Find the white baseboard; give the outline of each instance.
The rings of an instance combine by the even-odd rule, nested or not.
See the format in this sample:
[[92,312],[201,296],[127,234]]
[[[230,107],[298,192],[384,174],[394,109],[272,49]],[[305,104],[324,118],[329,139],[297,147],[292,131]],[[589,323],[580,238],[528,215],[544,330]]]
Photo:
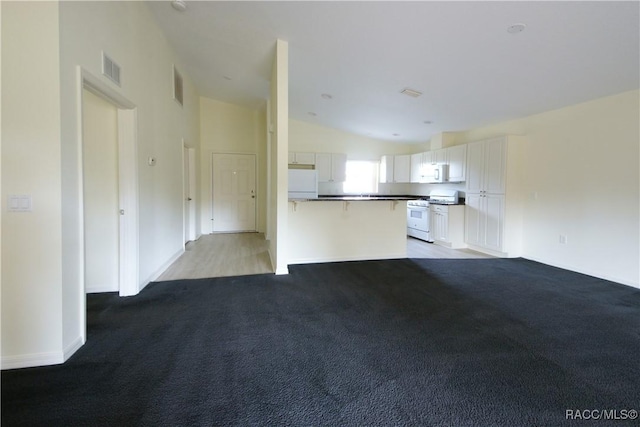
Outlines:
[[391,254],[379,255],[359,256],[355,257],[337,257],[315,258],[301,258],[297,259],[289,260],[289,264],[308,264],[319,263],[338,262],[361,261],[375,260],[396,259],[400,259],[407,258],[406,250],[404,253]]
[[543,259],[535,257],[531,257],[523,254],[523,258],[551,266],[575,272],[618,283],[632,287],[636,288],[640,288],[640,283],[633,281],[628,280],[617,277],[606,275],[601,274],[597,272],[584,269],[578,268],[561,263],[558,263]]
[[115,289],[113,285],[100,285],[96,286],[88,287],[86,289],[86,293],[95,293],[114,292],[118,292],[119,290],[117,286],[116,285]]
[[78,337],[72,341],[63,351],[63,355],[64,361],[68,360],[75,352],[83,346],[85,342],[82,337]]
[[47,353],[42,353],[8,356],[2,357],[1,366],[2,371],[3,370],[25,368],[43,366],[62,364],[65,361],[63,352],[49,352]]
[[172,256],[158,269],[153,273],[145,280],[142,281],[140,285],[140,291],[150,283],[154,281],[160,277],[180,256],[185,252],[184,248],[181,248]]
[[28,354],[23,355],[7,356],[2,357],[1,364],[1,369],[4,370],[25,368],[45,366],[61,364],[67,360],[80,348],[85,344],[81,337],[77,337],[61,352],[55,352]]

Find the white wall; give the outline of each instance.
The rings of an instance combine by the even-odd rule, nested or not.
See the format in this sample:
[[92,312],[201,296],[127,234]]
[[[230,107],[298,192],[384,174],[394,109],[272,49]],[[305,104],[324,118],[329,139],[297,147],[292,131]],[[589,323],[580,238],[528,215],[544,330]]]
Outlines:
[[[468,142],[502,134],[518,134],[527,136],[522,165],[526,189],[523,238],[524,242],[523,253],[526,258],[639,287],[639,233],[640,215],[639,162],[640,130],[639,91],[633,91],[475,130],[462,134],[460,142]],[[559,244],[559,234],[567,235],[567,244]]]
[[85,238],[85,288],[87,292],[114,292],[119,290],[119,232],[118,145],[117,107],[88,91],[83,90],[83,145],[82,149],[84,184],[83,189],[85,218],[84,222]]
[[[140,281],[142,285],[159,274],[169,261],[183,251],[182,138],[191,146],[199,146],[199,101],[195,89],[184,70],[185,106],[181,106],[172,99],[173,63],[180,64],[143,2],[2,2],[2,24],[3,180],[3,204],[6,194],[33,194],[34,213],[3,217],[2,270],[3,317],[2,352],[3,367],[58,363],[71,354],[82,344],[84,299],[82,235],[80,82],[78,65],[137,106],[138,129]],[[104,49],[121,66],[122,84],[119,88],[101,75],[101,53]],[[148,156],[157,157],[157,166],[147,166]]]
[[289,132],[288,81],[289,70],[288,65],[288,42],[277,39],[272,70],[270,97],[270,127],[273,131],[270,158],[271,162],[270,169],[270,197],[267,208],[271,210],[270,219],[270,232],[269,251],[272,263],[276,274],[288,274],[288,166]]
[[296,120],[289,120],[290,143],[288,147],[290,151],[331,153],[346,153],[348,160],[372,160],[379,161],[382,155],[389,154],[406,154],[420,151],[419,146],[408,144],[402,144],[378,140],[315,124]]
[[[58,39],[58,4],[51,2],[1,2],[2,14],[2,224],[2,368],[20,366],[25,361],[32,364],[62,363],[63,359],[62,328],[62,278],[60,250],[62,240],[61,229],[61,192],[60,101]],[[12,194],[32,195],[33,211],[26,213],[7,213],[7,196]]]
[[212,200],[211,157],[213,153],[255,154],[257,159],[257,227],[258,231],[264,231],[266,227],[265,219],[266,193],[265,181],[266,181],[265,123],[264,110],[254,110],[208,98],[200,97],[200,132],[201,136],[200,159],[200,197],[202,201],[201,214],[201,228],[204,233],[210,233],[212,229]]

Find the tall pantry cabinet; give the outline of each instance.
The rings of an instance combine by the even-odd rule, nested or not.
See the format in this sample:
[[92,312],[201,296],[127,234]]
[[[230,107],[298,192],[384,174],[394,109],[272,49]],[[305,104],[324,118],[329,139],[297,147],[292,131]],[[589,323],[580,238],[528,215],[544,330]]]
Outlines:
[[525,140],[522,136],[505,136],[467,144],[465,233],[465,241],[470,248],[497,256],[517,257],[522,255],[522,225],[523,207],[521,169],[522,171],[521,154]]

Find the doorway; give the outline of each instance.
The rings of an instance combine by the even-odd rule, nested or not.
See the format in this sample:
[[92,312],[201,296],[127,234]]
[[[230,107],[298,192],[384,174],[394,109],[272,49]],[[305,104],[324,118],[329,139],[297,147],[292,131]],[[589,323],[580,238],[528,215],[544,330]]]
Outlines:
[[[82,274],[84,279],[83,292],[103,292],[107,289],[118,291],[120,296],[138,295],[140,288],[139,274],[138,199],[137,110],[134,104],[90,73],[78,66],[79,84],[78,96],[80,131],[79,139],[81,192],[82,222],[79,226],[81,235]],[[113,132],[113,114],[114,108],[116,113],[115,138],[115,147],[109,147],[110,156],[116,159],[110,160],[109,173],[110,202],[96,217],[85,201],[85,197],[98,199],[98,203],[104,203],[95,187],[94,178],[90,178],[91,160],[85,159],[85,126],[89,126],[89,133],[106,126]],[[101,280],[104,285],[95,286],[86,281],[92,274],[87,272],[103,260],[92,252],[95,245],[91,234],[87,235],[86,223],[98,222],[104,220],[110,222],[110,270],[108,282]],[[84,117],[92,107],[98,105],[93,124],[88,122]],[[109,110],[109,125],[100,122],[106,119],[103,112]],[[107,140],[111,145],[114,139],[111,135]],[[85,314],[83,297],[81,313]],[[113,271],[117,272],[117,280],[113,279]],[[97,155],[93,162],[101,161]],[[113,247],[113,241],[117,242],[115,251]],[[113,225],[114,217],[118,227]],[[113,259],[114,255],[117,259],[117,264]],[[92,131],[91,126],[97,127]]]
[[82,122],[82,152],[85,258],[85,292],[90,293],[119,291],[119,278],[120,274],[119,255],[120,238],[119,209],[118,116],[117,107],[109,102],[83,88]]
[[256,163],[256,156],[252,154],[212,154],[212,232],[233,232],[256,231],[256,193],[255,189]]
[[196,203],[195,199],[196,185],[195,156],[195,149],[185,146],[183,140],[183,182],[184,186],[183,190],[184,198],[184,240],[185,244],[196,239]]

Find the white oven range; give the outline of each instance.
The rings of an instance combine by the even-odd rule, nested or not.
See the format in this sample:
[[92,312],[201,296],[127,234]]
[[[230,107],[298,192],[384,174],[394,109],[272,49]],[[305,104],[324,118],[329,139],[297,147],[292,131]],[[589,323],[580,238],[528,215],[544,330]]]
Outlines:
[[416,200],[409,200],[407,203],[407,235],[413,237],[429,242],[433,242],[433,240],[430,236],[430,212],[429,203],[427,200],[420,199]]
[[407,203],[407,235],[413,237],[430,242],[434,241],[431,235],[430,214],[430,204],[438,204],[447,205],[458,204],[459,200],[459,195],[458,190],[438,189],[431,191],[428,198],[422,198],[415,200],[409,200]]

